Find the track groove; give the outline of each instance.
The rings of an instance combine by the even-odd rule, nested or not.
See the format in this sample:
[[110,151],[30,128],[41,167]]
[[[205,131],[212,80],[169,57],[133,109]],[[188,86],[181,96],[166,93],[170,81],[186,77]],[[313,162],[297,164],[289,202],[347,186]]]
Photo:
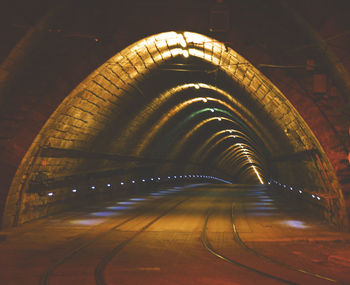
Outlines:
[[328,281],[333,283],[340,284],[345,284],[341,282],[331,278],[314,273],[310,272],[306,270],[294,267],[286,264],[274,259],[262,254],[251,248],[240,238],[237,228],[234,222],[234,203],[232,203],[231,212],[231,219],[234,236],[235,241],[242,247],[255,255],[268,261],[279,265],[289,269],[295,271],[320,279]]
[[256,269],[229,258],[221,254],[214,249],[213,248],[208,240],[207,241],[206,231],[209,218],[211,216],[212,210],[211,208],[208,213],[203,226],[201,237],[202,243],[207,250],[212,254],[217,257],[235,266],[237,266],[245,269],[251,272],[253,272],[265,277],[273,279],[281,282],[286,284],[295,285],[299,285],[301,284],[297,283],[278,277],[267,273]]

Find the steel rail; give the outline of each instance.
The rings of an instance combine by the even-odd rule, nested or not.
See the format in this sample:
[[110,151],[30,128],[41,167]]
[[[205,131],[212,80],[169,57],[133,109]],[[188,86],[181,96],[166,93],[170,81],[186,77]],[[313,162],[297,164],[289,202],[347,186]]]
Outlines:
[[286,284],[295,285],[300,285],[300,284],[272,275],[254,268],[229,258],[220,253],[213,248],[207,238],[206,232],[207,228],[208,221],[212,211],[212,208],[208,213],[203,226],[201,237],[202,243],[207,250],[212,254],[217,257],[235,266],[237,266],[258,274],[262,276],[276,280]]
[[[111,228],[99,234],[94,238],[80,245],[66,254],[62,257],[50,265],[48,269],[45,272],[40,279],[39,284],[40,285],[49,285],[50,283],[50,279],[55,270],[61,265],[63,264],[73,256],[83,249],[96,242],[122,226],[139,217],[145,213],[145,209],[147,209],[151,207],[155,203],[157,203],[156,199],[153,204],[152,202],[151,205],[146,205],[140,208],[138,212],[139,212],[115,225]],[[186,199],[180,201],[180,204],[181,203],[190,198],[186,198]]]
[[322,279],[325,280],[338,284],[345,284],[341,282],[331,278],[315,273],[310,272],[306,270],[289,265],[272,258],[258,252],[250,247],[240,238],[239,233],[236,226],[234,222],[234,203],[232,203],[231,212],[231,219],[234,236],[235,241],[239,244],[244,248],[255,255],[269,261],[270,262],[274,263],[289,269],[295,271],[312,276],[316,278]]
[[166,210],[162,213],[159,216],[148,223],[139,230],[137,231],[129,238],[120,243],[116,246],[110,251],[102,259],[98,264],[95,269],[95,281],[97,285],[107,285],[107,283],[104,276],[104,272],[106,267],[111,260],[126,246],[148,228],[163,217],[173,210],[177,207],[184,202],[190,198],[186,198],[178,202],[174,205]]

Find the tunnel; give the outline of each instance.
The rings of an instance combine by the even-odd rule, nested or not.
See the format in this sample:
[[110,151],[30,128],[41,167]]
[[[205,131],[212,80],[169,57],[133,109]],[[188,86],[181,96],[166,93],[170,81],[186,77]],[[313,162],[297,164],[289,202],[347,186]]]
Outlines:
[[[265,184],[280,180],[289,188],[302,189],[304,195],[312,196],[316,193],[325,207],[325,217],[336,224],[344,221],[345,210],[341,191],[326,155],[316,138],[293,106],[279,90],[249,62],[225,44],[200,34],[186,31],[161,33],[138,41],[115,55],[92,73],[69,94],[51,116],[35,139],[23,160],[12,183],[4,215],[13,219],[4,221],[5,225],[20,224],[34,218],[40,217],[73,203],[78,195],[87,195],[92,186],[97,187],[96,192],[108,189],[104,181],[109,180],[120,187],[131,183],[133,174],[141,183],[144,175],[149,179],[156,176],[166,180],[169,175],[203,173],[236,183],[258,183]],[[337,195],[336,203],[327,205],[325,198],[330,195]],[[287,162],[284,157],[298,157]],[[314,152],[318,159],[309,157]]]
[[[143,2],[126,3],[74,4],[65,1],[56,5],[41,6],[41,19],[28,29],[0,66],[0,139],[1,151],[0,216],[1,220],[0,245],[4,258],[0,265],[6,284],[254,284],[308,284],[347,284],[349,280],[349,219],[348,162],[343,156],[348,154],[348,140],[336,137],[348,123],[339,114],[347,114],[349,84],[346,70],[326,46],[334,37],[323,39],[294,11],[313,12],[285,1],[274,1],[273,8],[254,1],[210,1],[173,4],[157,1]],[[90,19],[107,15],[119,24],[128,22],[128,29],[109,26],[104,35],[69,33],[54,25],[70,26],[76,20],[73,11],[79,11],[79,20],[86,17],[84,30],[104,25]],[[312,44],[285,51],[299,35],[300,29]],[[233,26],[250,14],[259,19],[253,29],[247,22],[245,27]],[[283,63],[283,56],[293,61],[298,48],[302,51],[296,61],[307,61],[301,64]],[[113,29],[118,31],[120,46],[108,43]],[[172,15],[171,6],[183,16],[175,20],[157,19]],[[72,48],[75,53],[60,66],[60,51],[64,56]],[[280,30],[281,44],[273,33],[258,34],[265,29]],[[205,29],[201,16],[209,10],[209,32]],[[300,95],[311,85],[313,95]],[[274,61],[282,64],[262,64],[260,59]],[[60,48],[58,38],[71,41]],[[74,47],[76,37],[84,42]],[[234,33],[234,29],[241,30],[245,37]],[[80,60],[78,69],[74,69],[76,59]],[[245,48],[239,48],[239,42],[244,42]],[[268,49],[264,40],[272,42]],[[312,58],[317,52],[316,65]],[[242,15],[231,16],[239,10]],[[254,39],[249,33],[255,29]],[[341,33],[336,38],[349,35]]]

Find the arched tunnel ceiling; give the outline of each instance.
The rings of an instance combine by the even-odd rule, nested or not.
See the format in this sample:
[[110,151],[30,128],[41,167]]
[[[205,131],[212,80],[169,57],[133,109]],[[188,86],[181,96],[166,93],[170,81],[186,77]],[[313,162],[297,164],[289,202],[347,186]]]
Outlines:
[[[51,116],[31,146],[18,170],[11,187],[11,199],[17,199],[20,191],[25,193],[25,189],[18,189],[19,178],[29,173],[38,174],[45,160],[46,174],[49,178],[92,170],[108,170],[120,167],[120,163],[111,160],[89,161],[82,159],[58,159],[37,156],[43,148],[85,151],[96,153],[126,155],[148,159],[164,159],[164,165],[153,168],[152,172],[165,173],[177,170],[203,169],[223,174],[226,179],[264,183],[270,177],[276,174],[277,168],[273,161],[276,157],[314,149],[328,162],[321,147],[311,131],[289,101],[285,97],[268,79],[245,59],[224,44],[206,36],[190,32],[167,32],[145,38],[133,44],[117,54],[96,70],[72,91]],[[299,178],[300,184],[319,183],[318,188],[323,182],[309,178],[310,173],[302,161],[298,163],[300,169],[289,175]],[[330,190],[339,195],[339,188],[333,176]],[[26,194],[26,199],[34,203],[31,194]],[[122,165],[134,166],[135,162],[124,163]],[[172,165],[174,161],[182,161],[181,165]],[[8,206],[6,210],[10,212],[17,210]],[[289,171],[280,166],[285,175]],[[231,134],[227,136],[220,135],[227,131]],[[13,201],[8,201],[7,205],[13,205]],[[326,162],[325,167],[331,167]],[[340,196],[339,203],[343,203]]]

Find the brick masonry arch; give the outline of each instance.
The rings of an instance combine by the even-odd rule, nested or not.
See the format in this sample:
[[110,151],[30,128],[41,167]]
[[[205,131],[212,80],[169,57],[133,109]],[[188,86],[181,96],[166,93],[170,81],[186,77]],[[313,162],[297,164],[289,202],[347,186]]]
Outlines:
[[[125,108],[130,102],[130,98],[142,101],[142,91],[139,87],[139,83],[144,80],[149,72],[156,69],[164,62],[178,57],[189,58],[197,58],[214,66],[226,74],[234,83],[238,85],[253,104],[252,110],[264,115],[277,128],[272,132],[279,138],[283,137],[288,143],[288,153],[301,153],[311,151],[317,154],[317,161],[303,162],[303,170],[307,169],[311,174],[311,178],[319,186],[317,190],[328,203],[329,219],[339,225],[346,225],[346,211],[343,195],[336,176],[326,154],[311,130],[290,102],[273,83],[249,62],[233,50],[222,43],[204,35],[190,32],[166,32],[145,38],[129,46],[111,58],[79,84],[63,101],[50,117],[35,139],[18,168],[10,188],[3,217],[3,223],[5,227],[24,222],[45,215],[48,211],[34,212],[36,205],[43,205],[47,204],[46,198],[39,197],[35,194],[27,192],[28,184],[34,173],[43,166],[47,167],[47,176],[52,177],[58,173],[68,172],[79,167],[83,161],[67,160],[58,165],[53,163],[47,166],[47,160],[39,155],[42,148],[46,147],[87,151],[102,151],[98,149],[93,149],[94,144],[105,131],[106,125],[110,125],[115,113],[126,114]],[[281,179],[290,184],[298,174],[291,173],[292,165],[276,161],[279,165]],[[285,154],[285,146],[280,146],[276,151],[276,156]],[[118,149],[116,145],[110,152],[115,154]],[[314,163],[318,163],[316,168]]]

